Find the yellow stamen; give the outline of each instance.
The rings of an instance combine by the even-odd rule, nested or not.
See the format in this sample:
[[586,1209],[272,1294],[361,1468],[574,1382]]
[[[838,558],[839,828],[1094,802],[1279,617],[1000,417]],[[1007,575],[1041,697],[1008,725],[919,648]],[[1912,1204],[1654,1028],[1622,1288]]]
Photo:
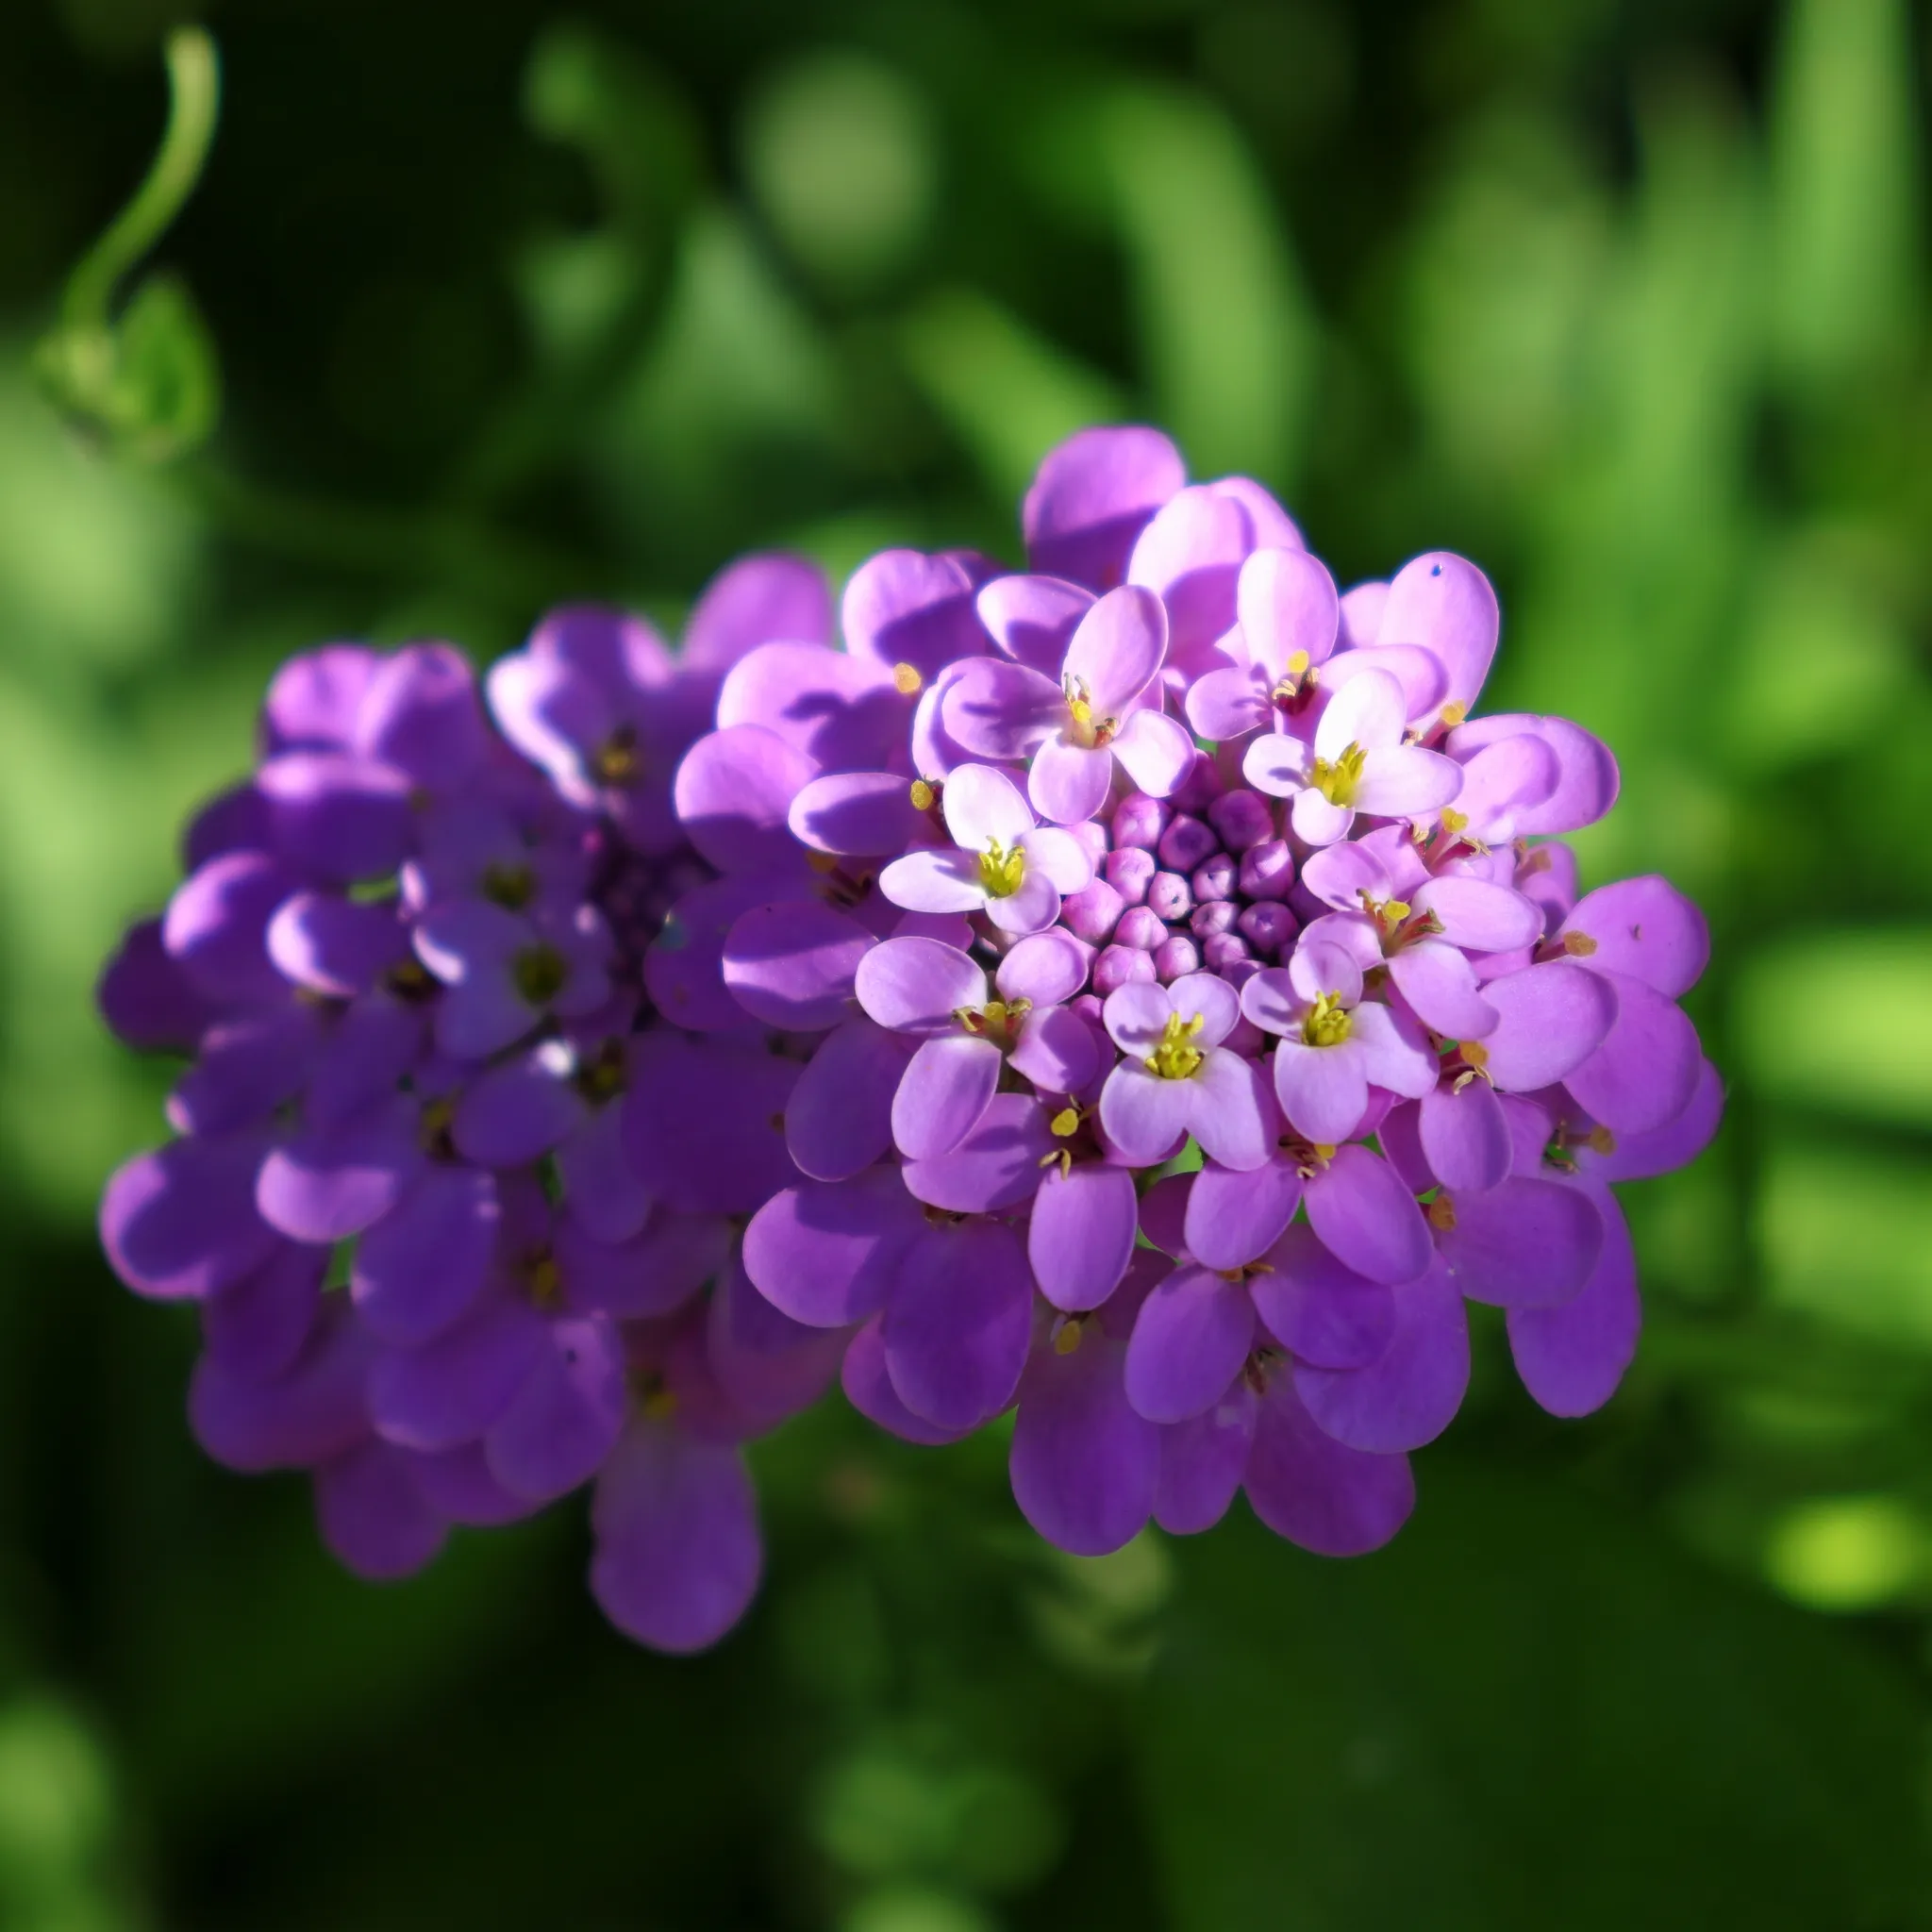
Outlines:
[[1053,1338],[1053,1346],[1055,1354],[1061,1357],[1070,1356],[1080,1346],[1084,1326],[1078,1318],[1068,1318],[1058,1328]]
[[1206,1056],[1191,1042],[1204,1027],[1204,1017],[1198,1014],[1185,1020],[1178,1013],[1170,1013],[1160,1038],[1152,1054],[1146,1057],[1144,1063],[1157,1076],[1165,1079],[1178,1079],[1191,1076],[1203,1063]]
[[1070,1105],[1055,1115],[1049,1124],[1049,1130],[1057,1138],[1069,1138],[1077,1131],[1080,1124],[1080,1113],[1078,1108]]
[[923,689],[924,680],[918,669],[909,662],[900,661],[893,666],[892,678],[895,689],[903,695],[915,695]]
[[1352,807],[1362,772],[1366,755],[1359,743],[1352,742],[1333,761],[1317,758],[1313,761],[1311,779],[1313,785],[1331,804],[1341,808]]
[[1586,958],[1593,955],[1598,949],[1597,941],[1586,934],[1576,930],[1564,934],[1563,947],[1566,954],[1572,957]]
[[1442,706],[1439,715],[1444,728],[1453,728],[1459,725],[1467,718],[1467,707],[1459,702],[1453,702]]
[[1486,1070],[1489,1057],[1487,1050],[1479,1041],[1470,1041],[1457,1043],[1459,1052],[1466,1065],[1478,1072]]
[[980,884],[990,897],[1002,898],[1010,896],[1019,891],[1024,875],[1024,853],[1017,843],[1008,850],[996,839],[989,839],[987,853],[979,858]]
[[1442,1232],[1453,1231],[1457,1225],[1457,1217],[1453,1202],[1448,1193],[1440,1193],[1428,1206],[1426,1211],[1427,1219],[1436,1229]]
[[937,795],[934,787],[924,779],[915,779],[910,786],[910,803],[915,810],[923,812],[930,810],[935,803]]
[[562,1297],[562,1273],[554,1257],[546,1250],[541,1250],[526,1258],[524,1270],[525,1280],[531,1299],[539,1307],[547,1309],[556,1307]]
[[1459,835],[1465,831],[1469,823],[1468,816],[1448,807],[1441,811],[1440,820],[1443,830],[1453,835]]
[[1352,1022],[1338,991],[1319,994],[1303,1021],[1302,1038],[1305,1044],[1313,1047],[1329,1047],[1344,1043],[1350,1036]]
[[1601,1156],[1607,1156],[1615,1152],[1617,1142],[1613,1133],[1607,1128],[1600,1124],[1591,1128],[1583,1143]]

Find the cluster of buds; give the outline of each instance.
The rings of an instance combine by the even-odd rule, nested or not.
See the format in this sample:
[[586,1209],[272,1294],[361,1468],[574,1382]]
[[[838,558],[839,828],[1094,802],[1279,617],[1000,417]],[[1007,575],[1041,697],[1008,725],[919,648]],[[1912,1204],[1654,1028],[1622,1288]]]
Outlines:
[[1497,602],[1477,569],[1440,553],[1341,594],[1280,506],[1247,478],[1191,485],[1167,439],[1136,428],[1084,431],[1049,455],[1024,502],[1025,573],[972,553],[883,552],[854,573],[839,614],[808,565],[751,558],[713,583],[675,657],[639,619],[566,609],[477,683],[444,646],[298,658],[269,691],[257,774],[190,828],[187,877],[161,920],[135,927],[103,983],[103,1009],[125,1039],[193,1055],[169,1106],[179,1138],[111,1179],[101,1217],[109,1258],[137,1291],[201,1301],[207,1340],[190,1414],[209,1453],[239,1466],[312,1468],[324,1535],[352,1566],[388,1575],[426,1561],[452,1524],[502,1522],[594,1482],[592,1589],[614,1622],[649,1643],[692,1648],[728,1628],[756,1589],[759,1541],[739,1446],[817,1399],[833,1378],[870,1421],[917,1443],[952,1441],[1010,1410],[1013,1494],[1039,1533],[1080,1555],[1214,1524],[1240,1491],[1280,1535],[1335,1556],[1379,1546],[1413,1507],[1409,1456],[1449,1424],[1469,1379],[1466,1298],[1500,1306],[1529,1393],[1565,1416],[1604,1403],[1634,1354],[1640,1319],[1633,1253],[1610,1184],[1679,1166],[1715,1131],[1723,1091],[1677,1003],[1706,962],[1702,917],[1660,877],[1580,891],[1564,835],[1596,821],[1616,797],[1615,760],[1579,726],[1541,715],[1471,716],[1498,641]]

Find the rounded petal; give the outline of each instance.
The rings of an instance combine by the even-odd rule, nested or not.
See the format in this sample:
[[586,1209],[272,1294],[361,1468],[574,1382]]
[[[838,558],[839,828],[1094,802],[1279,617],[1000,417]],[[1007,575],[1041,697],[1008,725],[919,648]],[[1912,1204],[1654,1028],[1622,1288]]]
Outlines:
[[1703,1061],[1694,1091],[1686,1108],[1662,1127],[1643,1133],[1617,1135],[1611,1151],[1603,1155],[1585,1145],[1574,1150],[1579,1170],[1604,1182],[1647,1178],[1676,1170],[1696,1158],[1714,1136],[1722,1119],[1724,1102],[1724,1084],[1713,1064]]
[[1349,1447],[1375,1454],[1395,1454],[1418,1448],[1438,1437],[1455,1417],[1468,1384],[1471,1359],[1467,1322],[1462,1299],[1441,1262],[1414,1281],[1392,1290],[1396,1323],[1387,1349],[1371,1364],[1348,1371],[1297,1364],[1293,1373],[1295,1390],[1306,1408],[1323,1431]]
[[285,1375],[266,1380],[237,1374],[208,1353],[197,1363],[189,1388],[189,1419],[196,1440],[208,1456],[226,1467],[246,1472],[310,1466],[347,1451],[369,1437],[364,1391],[369,1354],[368,1337],[344,1307],[324,1312],[301,1356]]
[[1641,1321],[1635,1257],[1623,1215],[1607,1188],[1588,1188],[1604,1225],[1603,1247],[1589,1280],[1578,1293],[1558,1307],[1515,1307],[1507,1315],[1508,1339],[1518,1372],[1534,1400],[1551,1414],[1572,1418],[1591,1412],[1608,1400],[1635,1355]]
[[1356,1131],[1368,1107],[1368,1083],[1360,1054],[1349,1051],[1347,1044],[1324,1047],[1310,1046],[1290,1036],[1281,1040],[1274,1058],[1274,1087],[1284,1116],[1295,1131],[1310,1141],[1333,1143],[1346,1141]]
[[245,1277],[207,1297],[202,1306],[203,1337],[209,1359],[225,1374],[243,1381],[271,1381],[285,1374],[294,1364],[314,1329],[320,1310],[328,1250],[285,1242],[277,1253]]
[[841,600],[841,624],[849,653],[891,667],[907,662],[927,681],[951,661],[983,651],[986,640],[974,608],[973,580],[958,558],[893,548],[870,557],[849,579]]
[[1460,950],[1441,941],[1424,939],[1399,949],[1388,961],[1391,979],[1415,1014],[1429,1027],[1449,1040],[1487,1040],[1498,1027],[1499,1015],[1480,989],[1473,968]]
[[750,908],[734,923],[722,957],[724,981],[741,1007],[763,1024],[791,1032],[819,1032],[838,1024],[849,1012],[858,967],[875,939],[860,923],[817,900],[791,900]]
[[399,1097],[340,1124],[306,1129],[266,1154],[256,1180],[256,1205],[262,1218],[294,1240],[327,1243],[361,1233],[393,1208],[422,1164],[416,1108]]
[[1438,1228],[1438,1245],[1458,1290],[1471,1299],[1507,1307],[1543,1307],[1562,1305],[1579,1292],[1594,1270],[1604,1243],[1604,1222],[1586,1191],[1557,1180],[1517,1176],[1479,1194],[1448,1195],[1454,1224]]
[[911,802],[909,780],[890,772],[843,772],[820,776],[804,785],[791,803],[786,822],[794,838],[815,850],[841,857],[881,858],[902,852],[916,837],[924,820]]
[[1322,1430],[1300,1403],[1291,1376],[1277,1375],[1261,1406],[1244,1480],[1249,1500],[1259,1519],[1278,1535],[1316,1554],[1338,1557],[1366,1554],[1389,1541],[1407,1520],[1414,1505],[1414,1480],[1406,1456],[1373,1455],[1346,1447]]
[[1305,1195],[1310,1223],[1323,1244],[1345,1265],[1369,1278],[1393,1285],[1414,1279],[1430,1264],[1433,1255],[1427,1226],[1414,1198],[1389,1163],[1361,1145],[1341,1145],[1324,1169],[1308,1180]]
[[558,1146],[585,1120],[585,1101],[541,1049],[488,1069],[464,1087],[458,1100],[451,1131],[457,1149],[480,1166],[505,1168],[527,1165]]
[[1274,683],[1296,669],[1325,663],[1335,646],[1341,606],[1335,583],[1324,565],[1304,550],[1269,548],[1256,551],[1241,566],[1237,588],[1237,610],[1249,657]]
[[1136,1245],[1139,1200],[1128,1170],[1091,1160],[1045,1169],[1037,1192],[1028,1227],[1028,1253],[1036,1281],[1048,1301],[1065,1311],[1082,1313],[1106,1302],[1124,1274]]
[[[1172,1156],[1188,1131],[1192,1104],[1188,1081],[1159,1078],[1138,1061],[1129,1059],[1117,1066],[1108,1076],[1099,1103],[1100,1123],[1108,1139],[1129,1163],[1138,1167],[1156,1165]],[[1109,1004],[1120,997],[1119,992],[1109,996]]]
[[819,773],[816,761],[772,731],[757,724],[737,724],[700,738],[679,764],[673,787],[676,814],[691,841],[704,858],[724,872],[753,872],[786,861],[793,850],[788,818],[793,798]]
[[1350,1043],[1355,1047],[1369,1082],[1374,1087],[1406,1098],[1418,1098],[1433,1091],[1437,1083],[1440,1062],[1416,1020],[1399,1009],[1372,1002],[1358,1007],[1353,1011]]
[[1077,1556],[1097,1557],[1117,1550],[1141,1531],[1152,1512],[1160,1465],[1160,1432],[1128,1404],[1122,1385],[1122,1349],[1103,1337],[1082,1331],[1074,1349],[1063,1355],[1051,1343],[1035,1350],[1022,1383],[1009,1456],[1010,1479],[1016,1503],[1036,1531],[1057,1546]]
[[1435,1179],[1458,1193],[1481,1193],[1503,1183],[1511,1169],[1512,1144],[1508,1123],[1499,1100],[1488,1083],[1478,1078],[1457,1085],[1443,1085],[1422,1096],[1416,1123],[1421,1151]]
[[223,854],[205,862],[174,891],[161,924],[162,942],[194,994],[206,1000],[232,1004],[271,1002],[287,997],[288,983],[267,953],[266,931],[276,908],[296,889],[296,878],[274,858],[260,852],[244,851]]
[[480,1291],[495,1248],[501,1214],[493,1175],[463,1165],[429,1164],[395,1209],[368,1231],[358,1243],[351,1276],[351,1291],[358,1315],[379,1340],[404,1347],[422,1341],[458,1319]]
[[1662,877],[1653,874],[1624,880],[1592,891],[1575,905],[1558,931],[1559,941],[1574,936],[1591,941],[1590,966],[1641,980],[1665,997],[1675,1000],[1690,990],[1702,974],[1709,956],[1708,927],[1699,908]]
[[1357,811],[1381,816],[1416,816],[1431,813],[1451,803],[1458,794],[1462,779],[1462,768],[1448,757],[1412,745],[1401,744],[1369,750],[1352,801]]
[[1259,1258],[1277,1243],[1292,1220],[1303,1194],[1301,1175],[1291,1164],[1276,1158],[1248,1171],[1234,1171],[1209,1160],[1195,1177],[1188,1196],[1183,1236],[1186,1251],[1205,1268],[1217,1271],[1240,1269]]
[[759,1293],[792,1320],[813,1326],[839,1327],[862,1320],[882,1307],[907,1248],[928,1225],[895,1168],[885,1165],[841,1184],[808,1182],[778,1192],[757,1212],[745,1230],[743,1268]]
[[[1071,999],[1085,987],[1093,950],[1065,930],[1056,929],[1021,939],[1007,954],[997,969],[996,981],[1003,1000],[1026,999],[1038,1008],[1059,1004]],[[983,991],[980,999],[957,1002],[968,1006],[983,1004]]]
[[1315,756],[1333,762],[1353,745],[1366,752],[1400,746],[1407,724],[1407,705],[1402,684],[1388,671],[1370,669],[1351,677],[1333,692],[1317,724],[1314,741]]
[[714,575],[700,595],[684,629],[680,659],[684,664],[712,672],[725,671],[760,644],[774,641],[829,644],[834,630],[830,591],[820,567],[806,558],[770,552],[741,558]]
[[1201,738],[1216,744],[1240,739],[1271,724],[1274,715],[1265,685],[1257,671],[1245,666],[1224,666],[1202,675],[1190,685],[1184,701],[1188,723]]
[[415,1347],[381,1352],[371,1364],[367,1388],[369,1418],[379,1435],[402,1447],[433,1451],[453,1447],[484,1435],[508,1408],[544,1346],[546,1324],[528,1304],[506,1295],[492,1295],[459,1322]]
[[325,1545],[352,1572],[370,1580],[389,1580],[413,1574],[437,1556],[447,1538],[448,1521],[428,1500],[415,1477],[415,1457],[373,1438],[318,1466],[314,1476],[314,1499],[318,1529]]
[[1587,1059],[1609,1033],[1616,1018],[1617,996],[1608,979],[1570,962],[1557,960],[1535,965],[1487,983],[1482,996],[1496,1012],[1497,1024],[1483,1039],[1487,1070],[1499,1088],[1528,1092],[1557,1083]]
[[1313,753],[1306,741],[1277,732],[1265,732],[1249,742],[1242,758],[1242,774],[1249,786],[1273,797],[1298,796],[1310,781]]
[[980,588],[975,600],[980,619],[998,649],[1014,661],[1057,680],[1073,632],[1094,601],[1092,593],[1079,585],[1050,575],[1016,574],[994,578]]
[[914,1414],[901,1400],[891,1383],[887,1368],[881,1317],[875,1316],[859,1327],[846,1347],[840,1381],[848,1400],[860,1415],[899,1438],[928,1447],[953,1442],[971,1432],[971,1428],[944,1429]]
[[1469,712],[1479,696],[1496,648],[1501,616],[1493,589],[1481,570],[1453,553],[1436,552],[1411,559],[1391,580],[1377,632],[1378,645],[1413,644],[1426,649],[1443,664],[1447,678],[1444,701]]
[[1102,596],[1083,616],[1070,641],[1062,674],[1090,700],[1095,721],[1121,718],[1158,675],[1167,647],[1168,616],[1159,597],[1145,588],[1124,584]]
[[1008,1065],[1044,1094],[1077,1094],[1085,1091],[1102,1070],[1105,1038],[1081,1013],[1061,1006],[1033,1010],[1023,1023],[1020,1036],[1008,1058]]
[[777,641],[758,645],[726,675],[717,701],[716,721],[721,730],[752,725],[774,733],[819,770],[866,772],[885,768],[904,741],[908,701],[896,690],[891,666],[816,643]]
[[889,902],[908,910],[925,913],[963,913],[987,909],[987,891],[981,880],[979,858],[966,850],[921,848],[891,861],[879,874],[879,890]]
[[1470,877],[1443,874],[1427,880],[1415,891],[1411,903],[1416,911],[1434,914],[1445,942],[1462,949],[1489,952],[1507,952],[1534,944],[1542,938],[1543,922],[1539,908],[1510,888]]
[[1137,427],[1094,427],[1075,434],[1048,452],[1026,493],[1021,516],[1029,559],[1035,570],[1106,589],[1124,580],[1136,539],[1155,512],[1186,485],[1185,464],[1172,441],[1155,429]]
[[855,980],[856,995],[866,1013],[881,1026],[899,1032],[923,1034],[949,1032],[957,1026],[958,1010],[982,1008],[989,995],[985,971],[960,949],[930,938],[910,936],[887,940],[870,951],[859,965]]
[[1108,749],[1078,746],[1058,734],[1045,738],[1032,757],[1026,788],[1030,801],[1044,820],[1072,825],[1099,815],[1108,798],[1113,776],[1114,753]]
[[1000,1223],[972,1221],[951,1225],[928,1226],[904,1249],[883,1318],[881,1335],[891,1381],[899,1397],[913,1413],[942,1428],[973,1427],[1003,1410],[1013,1397],[1027,1357],[1032,1321],[1032,1279],[1019,1237]]
[[1353,1271],[1335,1258],[1307,1223],[1293,1224],[1268,1257],[1269,1270],[1250,1282],[1251,1298],[1265,1327],[1301,1362],[1341,1369],[1359,1368],[1378,1358],[1389,1343],[1394,1325],[1393,1290]]
[[966,659],[947,684],[941,712],[946,733],[972,757],[1004,761],[1024,759],[1068,719],[1067,701],[1059,682],[1054,677],[1002,658],[982,657]]
[[632,1054],[630,1085],[623,1100],[625,1150],[635,1174],[663,1202],[681,1212],[735,1214],[754,1212],[769,1196],[795,1177],[785,1139],[785,1115],[799,1071],[797,1063],[772,1055],[763,1045],[712,1038],[697,1041],[664,1028],[640,1037]]
[[1616,1132],[1637,1134],[1661,1129],[1686,1109],[1698,1089],[1704,1059],[1692,1023],[1673,1001],[1646,982],[1618,974],[1604,974],[1616,990],[1616,1016],[1610,1029],[1591,1055],[1561,1076],[1571,1094],[1594,1119]]
[[981,1120],[998,1087],[1005,1061],[997,1046],[984,1039],[958,1033],[926,1039],[914,1053],[901,1078],[891,1108],[892,1137],[903,1154],[912,1160],[931,1159],[953,1152]]
[[1196,1534],[1213,1527],[1224,1515],[1246,1472],[1259,1404],[1254,1391],[1243,1379],[1233,1384],[1222,1401],[1188,1421],[1160,1429],[1160,1467],[1155,1501],[1155,1520],[1172,1535]]
[[1154,1423],[1177,1423],[1203,1412],[1221,1400],[1245,1362],[1255,1336],[1255,1312],[1246,1287],[1199,1266],[1181,1266],[1161,1280],[1141,1305],[1126,1351],[1125,1391],[1135,1409]]
[[627,1426],[599,1478],[591,1511],[596,1543],[589,1581],[598,1605],[620,1630],[653,1648],[680,1654],[699,1651],[719,1640],[742,1615],[756,1591],[763,1565],[754,1491],[738,1450],[689,1441],[668,1425],[640,1419]]
[[971,1132],[949,1153],[935,1158],[908,1161],[903,1171],[907,1187],[922,1202],[953,1213],[972,1214],[1016,1207],[1030,1198],[1039,1183],[1042,1162],[1058,1146],[1047,1128],[1047,1109],[1024,1094],[995,1094]]
[[627,1403],[626,1367],[615,1325],[600,1316],[549,1323],[542,1347],[511,1403],[489,1433],[485,1446],[488,1470],[508,1491],[538,1502],[564,1495],[593,1475],[610,1453],[624,1426]]
[[826,1034],[794,1085],[785,1116],[787,1150],[802,1172],[819,1180],[837,1181],[858,1174],[882,1157],[891,1145],[892,1102],[908,1061],[908,1043],[858,1014]]
[[237,1283],[272,1258],[280,1244],[276,1231],[257,1209],[257,1175],[263,1159],[263,1141],[254,1133],[210,1139],[186,1138],[133,1158],[113,1174],[103,1192],[98,1222],[101,1241],[115,1274],[134,1291],[160,1299],[198,1299]]

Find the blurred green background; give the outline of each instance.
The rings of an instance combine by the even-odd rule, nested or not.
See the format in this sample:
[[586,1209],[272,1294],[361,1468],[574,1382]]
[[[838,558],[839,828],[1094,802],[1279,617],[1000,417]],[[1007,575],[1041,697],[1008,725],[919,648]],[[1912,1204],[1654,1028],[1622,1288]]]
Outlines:
[[[124,320],[116,379],[55,409],[32,370],[68,275],[141,179],[163,125],[165,0],[12,0],[0,25],[0,1926],[14,1931],[829,1927],[841,1932],[1917,1925],[1927,1916],[1921,1842],[1932,1779],[1932,396],[1924,194],[1928,20],[1903,0],[716,0],[688,8],[235,0],[214,11],[227,97],[209,168]],[[1085,1563],[1042,1549],[1010,1506],[997,1436],[942,1453],[899,1450],[828,1406],[760,1449],[773,1575],[748,1624],[710,1657],[671,1664],[614,1638],[586,1599],[581,1511],[458,1542],[428,1575],[382,1591],[346,1580],[318,1552],[299,1481],[227,1476],[192,1451],[180,1414],[193,1321],[119,1291],[92,1250],[92,1198],[108,1166],[158,1135],[162,1081],[97,1031],[87,991],[121,923],[164,898],[181,814],[246,762],[253,703],[278,656],[321,638],[448,635],[493,655],[561,595],[624,596],[669,620],[733,550],[782,541],[842,569],[889,540],[1013,547],[1016,494],[1057,436],[1109,416],[1160,421],[1204,475],[1247,469],[1281,491],[1344,583],[1450,545],[1493,573],[1507,615],[1493,703],[1571,712],[1615,742],[1625,796],[1585,844],[1591,875],[1662,869],[1710,908],[1717,958],[1692,1007],[1733,1096],[1720,1141],[1691,1171],[1627,1191],[1648,1291],[1641,1359],[1607,1412],[1558,1425],[1528,1404],[1488,1322],[1463,1418],[1420,1462],[1419,1515],[1390,1553],[1339,1567],[1280,1546],[1247,1520]]]

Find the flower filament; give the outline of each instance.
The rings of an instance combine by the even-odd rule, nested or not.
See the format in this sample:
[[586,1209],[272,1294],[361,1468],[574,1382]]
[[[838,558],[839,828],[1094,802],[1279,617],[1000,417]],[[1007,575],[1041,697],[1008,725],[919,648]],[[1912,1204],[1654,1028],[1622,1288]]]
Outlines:
[[1311,783],[1331,805],[1345,808],[1353,805],[1365,761],[1365,751],[1358,742],[1350,742],[1333,761],[1316,757],[1312,764]]
[[1008,898],[1019,891],[1024,875],[1024,853],[1017,841],[1010,848],[1005,847],[997,838],[988,838],[986,853],[978,860],[980,886],[990,898]]
[[1104,747],[1111,741],[1119,729],[1119,720],[1111,717],[1097,720],[1093,719],[1091,696],[1083,681],[1070,675],[1064,680],[1063,688],[1073,727],[1071,735],[1074,742],[1085,748]]
[[1301,1028],[1303,1042],[1311,1047],[1326,1047],[1340,1045],[1347,1041],[1351,1032],[1351,1019],[1339,992],[1325,992],[1318,995],[1305,1016]]
[[1144,1064],[1157,1077],[1173,1080],[1191,1076],[1203,1063],[1205,1056],[1192,1041],[1203,1029],[1204,1018],[1199,1013],[1185,1019],[1179,1013],[1171,1013],[1153,1052],[1145,1058]]

